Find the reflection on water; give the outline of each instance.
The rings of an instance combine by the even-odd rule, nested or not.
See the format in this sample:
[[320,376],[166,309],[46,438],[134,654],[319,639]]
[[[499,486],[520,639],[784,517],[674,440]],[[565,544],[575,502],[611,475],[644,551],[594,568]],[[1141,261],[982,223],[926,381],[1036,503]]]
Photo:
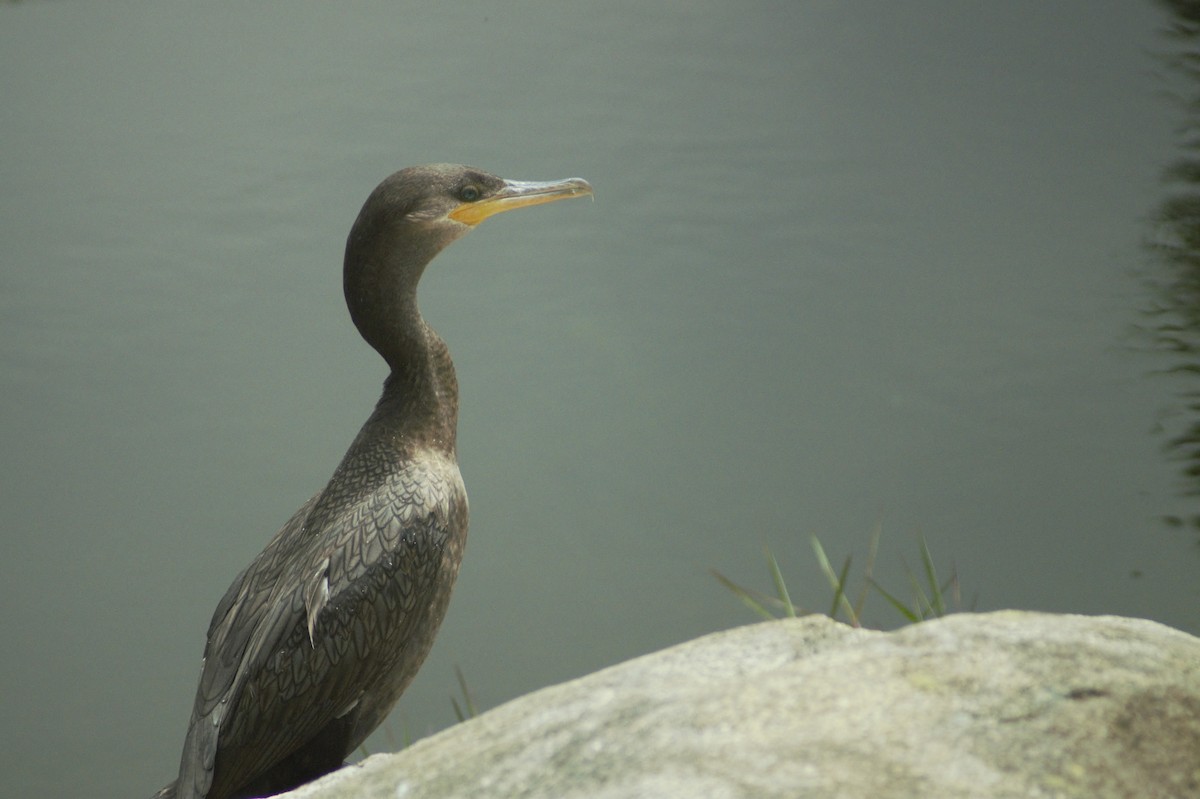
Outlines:
[[[1195,385],[1200,376],[1200,62],[1197,58],[1197,46],[1200,42],[1200,3],[1195,0],[1163,0],[1173,14],[1167,33],[1173,47],[1166,59],[1172,71],[1182,78],[1179,98],[1185,113],[1181,145],[1183,152],[1170,166],[1165,176],[1167,195],[1155,212],[1156,235],[1150,246],[1167,270],[1157,281],[1151,329],[1156,347],[1169,354],[1173,364],[1168,369],[1191,386],[1180,391],[1182,430],[1170,430],[1167,450],[1182,461],[1188,496],[1200,496],[1200,388]],[[1200,511],[1186,516],[1174,514],[1164,517],[1170,524],[1200,530]]]

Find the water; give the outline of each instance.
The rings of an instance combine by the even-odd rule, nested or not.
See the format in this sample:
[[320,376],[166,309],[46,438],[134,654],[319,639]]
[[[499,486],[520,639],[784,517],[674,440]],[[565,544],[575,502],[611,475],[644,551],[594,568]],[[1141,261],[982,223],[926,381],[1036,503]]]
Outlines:
[[[458,589],[433,655],[388,726],[394,739],[449,725],[458,664],[483,706],[706,632],[753,620],[707,571],[770,591],[762,547],[778,554],[797,602],[824,610],[830,595],[808,549],[814,533],[834,558],[863,552],[873,526],[885,528],[878,577],[900,591],[922,533],[944,571],[957,567],[967,605],[1145,616],[1196,632],[1199,555],[1190,534],[1163,526],[1161,516],[1193,512],[1155,426],[1173,423],[1178,391],[1132,333],[1150,299],[1140,278],[1155,267],[1143,247],[1181,119],[1163,63],[1165,11],[1151,3],[1078,3],[705,5],[463,4],[419,11],[391,4],[22,3],[0,7],[0,63],[6,110],[0,137],[0,511],[5,642],[0,792],[7,796],[146,796],[174,773],[210,612],[229,581],[301,502],[323,484],[374,402],[384,371],[349,323],[340,294],[341,245],[359,206],[379,179],[405,164],[462,160],[519,180],[583,175],[596,185],[596,202],[561,203],[491,220],[436,261],[422,285],[423,312],[453,348],[463,389],[459,456],[471,496],[472,536]],[[885,626],[899,620],[876,600],[867,620]]]

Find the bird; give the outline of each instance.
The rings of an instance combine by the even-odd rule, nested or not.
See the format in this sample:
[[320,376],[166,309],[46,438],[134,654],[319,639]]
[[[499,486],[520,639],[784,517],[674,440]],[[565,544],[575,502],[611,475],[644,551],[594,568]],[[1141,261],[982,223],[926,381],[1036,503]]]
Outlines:
[[468,165],[434,164],[403,169],[384,179],[367,198],[347,238],[343,268],[344,297],[354,325],[390,368],[380,398],[325,487],[305,502],[231,584],[214,611],[206,638],[201,673],[176,779],[154,794],[154,799],[249,799],[288,790],[337,769],[384,719],[417,672],[444,617],[465,548],[469,505],[456,457],[458,384],[448,347],[420,315],[416,287],[426,267],[440,251],[495,213],[594,193],[583,178],[541,182],[506,180]]

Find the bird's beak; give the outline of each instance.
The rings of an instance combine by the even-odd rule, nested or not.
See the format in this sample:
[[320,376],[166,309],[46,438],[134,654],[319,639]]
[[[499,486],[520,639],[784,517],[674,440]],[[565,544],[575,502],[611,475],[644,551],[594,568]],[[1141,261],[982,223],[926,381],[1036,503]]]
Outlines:
[[472,226],[497,213],[568,198],[593,195],[593,189],[587,181],[580,178],[570,178],[559,181],[535,182],[506,180],[503,187],[491,196],[475,202],[463,203],[448,214],[451,219]]

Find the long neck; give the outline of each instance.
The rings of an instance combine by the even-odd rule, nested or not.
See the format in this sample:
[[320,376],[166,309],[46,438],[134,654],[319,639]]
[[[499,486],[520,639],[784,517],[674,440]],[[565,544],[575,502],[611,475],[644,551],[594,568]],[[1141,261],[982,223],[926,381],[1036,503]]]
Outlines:
[[345,297],[353,320],[365,340],[388,362],[391,372],[384,386],[383,395],[362,433],[379,437],[406,451],[416,447],[432,447],[452,456],[454,452],[459,388],[446,344],[422,319],[416,301],[417,285],[426,265],[449,240],[435,237],[409,238],[403,247],[392,237],[363,232],[357,223],[348,242],[344,274]]
[[402,449],[430,448],[454,457],[456,450],[456,430],[458,410],[458,385],[455,370],[447,346],[437,334],[420,319],[423,335],[409,341],[403,352],[403,357],[389,360],[392,370],[384,384],[382,395],[366,427],[378,429]]

